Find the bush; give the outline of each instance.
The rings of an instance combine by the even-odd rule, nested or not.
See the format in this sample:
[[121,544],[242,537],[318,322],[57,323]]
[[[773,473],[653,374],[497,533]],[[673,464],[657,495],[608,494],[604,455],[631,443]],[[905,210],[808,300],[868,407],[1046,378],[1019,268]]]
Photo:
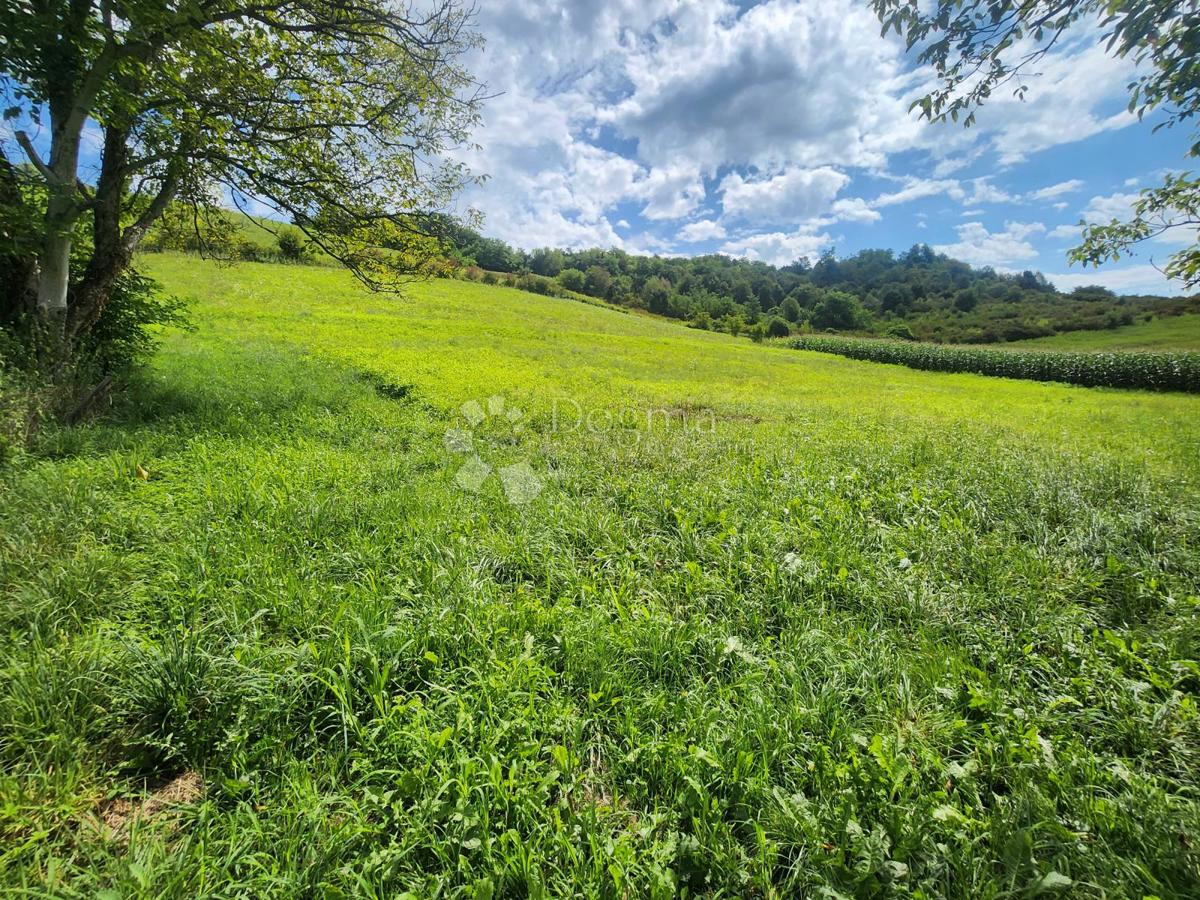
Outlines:
[[277,245],[280,258],[288,262],[301,262],[308,258],[308,248],[296,233],[289,231],[283,231],[277,237]]
[[[29,444],[43,421],[56,420],[71,423],[90,413],[103,401],[151,355],[157,346],[156,327],[164,325],[186,325],[183,302],[162,293],[156,282],[131,269],[118,276],[113,291],[94,325],[80,334],[70,347],[36,338],[36,324],[28,319],[17,319],[0,326],[0,461]],[[73,269],[82,263],[78,256],[72,260]]]
[[773,338],[786,337],[791,333],[790,327],[786,321],[779,317],[773,317],[768,321],[766,330],[768,336]]
[[559,284],[567,290],[579,293],[584,291],[586,284],[586,277],[582,271],[572,268],[568,268],[561,271],[557,277]]
[[254,262],[263,260],[265,256],[269,256],[269,253],[264,253],[264,248],[244,238],[239,238],[232,247],[233,256],[240,260]]
[[940,346],[926,343],[901,343],[893,341],[829,336],[805,336],[794,339],[790,346],[796,349],[832,353],[855,359],[903,365],[910,368],[944,372],[963,372],[1040,381],[1056,381],[1092,387],[1107,387],[1200,393],[1200,352],[1164,352],[1092,353],[1006,350],[987,348]]

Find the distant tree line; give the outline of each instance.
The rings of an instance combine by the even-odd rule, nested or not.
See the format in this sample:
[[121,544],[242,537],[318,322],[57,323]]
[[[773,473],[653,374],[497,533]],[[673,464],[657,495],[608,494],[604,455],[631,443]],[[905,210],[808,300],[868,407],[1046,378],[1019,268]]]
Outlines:
[[1069,331],[1112,328],[1155,316],[1200,312],[1200,299],[1117,295],[1102,286],[1085,286],[1062,294],[1038,272],[1000,273],[989,267],[976,268],[919,244],[902,253],[871,248],[839,259],[830,248],[814,262],[803,258],[783,267],[716,254],[686,258],[633,255],[617,249],[568,250],[541,248],[526,252],[462,226],[448,224],[445,235],[451,263],[464,273],[502,273],[504,283],[545,294],[569,292],[686,321],[695,327],[759,337],[818,331],[854,332],[936,342],[989,343],[1020,340]]

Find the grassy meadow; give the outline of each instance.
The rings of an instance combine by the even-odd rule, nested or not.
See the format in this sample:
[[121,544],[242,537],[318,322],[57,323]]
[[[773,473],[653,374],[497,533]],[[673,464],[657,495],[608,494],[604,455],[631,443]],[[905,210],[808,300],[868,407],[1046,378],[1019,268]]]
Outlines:
[[1131,350],[1200,350],[1200,315],[1185,315],[1155,318],[1150,321],[1112,329],[1068,332],[1043,338],[1013,342],[1009,346],[1033,349],[1096,351]]
[[[0,609],[9,645],[0,663],[0,885],[26,896],[794,897],[1195,896],[1200,879],[1200,398],[915,371],[776,347],[509,289],[454,281],[416,284],[404,298],[368,294],[335,268],[245,264],[226,268],[185,256],[149,255],[141,263],[172,292],[193,299],[194,332],[171,331],[133,403],[86,427],[44,432],[34,453],[0,470]],[[183,777],[199,788],[151,813],[121,816]]]

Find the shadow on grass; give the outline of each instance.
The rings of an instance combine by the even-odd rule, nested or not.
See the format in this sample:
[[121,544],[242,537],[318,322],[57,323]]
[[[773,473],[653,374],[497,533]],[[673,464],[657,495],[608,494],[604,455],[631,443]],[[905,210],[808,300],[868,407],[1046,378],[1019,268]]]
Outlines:
[[332,413],[379,406],[382,400],[410,400],[414,388],[294,350],[270,344],[181,346],[175,342],[120,390],[109,409],[89,422],[75,427],[49,427],[39,436],[33,449],[36,456],[56,459],[103,454],[152,443],[160,452],[176,449],[197,438],[217,436],[271,442],[317,430],[314,423]]

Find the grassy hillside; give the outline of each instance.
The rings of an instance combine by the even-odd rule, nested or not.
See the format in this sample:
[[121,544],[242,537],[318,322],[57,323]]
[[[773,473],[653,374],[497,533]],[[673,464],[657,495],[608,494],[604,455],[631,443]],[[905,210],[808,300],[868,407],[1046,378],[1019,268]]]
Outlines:
[[1200,399],[920,372],[771,347],[509,289],[447,281],[415,286],[406,299],[367,295],[338,270],[246,264],[226,269],[182,256],[152,256],[144,264],[172,290],[195,298],[196,332],[169,334],[139,403],[92,427],[46,434],[38,454],[0,472],[0,608],[11,645],[0,664],[0,884],[43,894],[456,897],[905,895],[979,897],[1074,890],[1079,896],[1187,896],[1198,882],[1200,690]]
[[1108,330],[1072,332],[1038,339],[1015,342],[1006,346],[1067,350],[1200,350],[1200,315],[1183,315],[1154,319],[1150,321]]

